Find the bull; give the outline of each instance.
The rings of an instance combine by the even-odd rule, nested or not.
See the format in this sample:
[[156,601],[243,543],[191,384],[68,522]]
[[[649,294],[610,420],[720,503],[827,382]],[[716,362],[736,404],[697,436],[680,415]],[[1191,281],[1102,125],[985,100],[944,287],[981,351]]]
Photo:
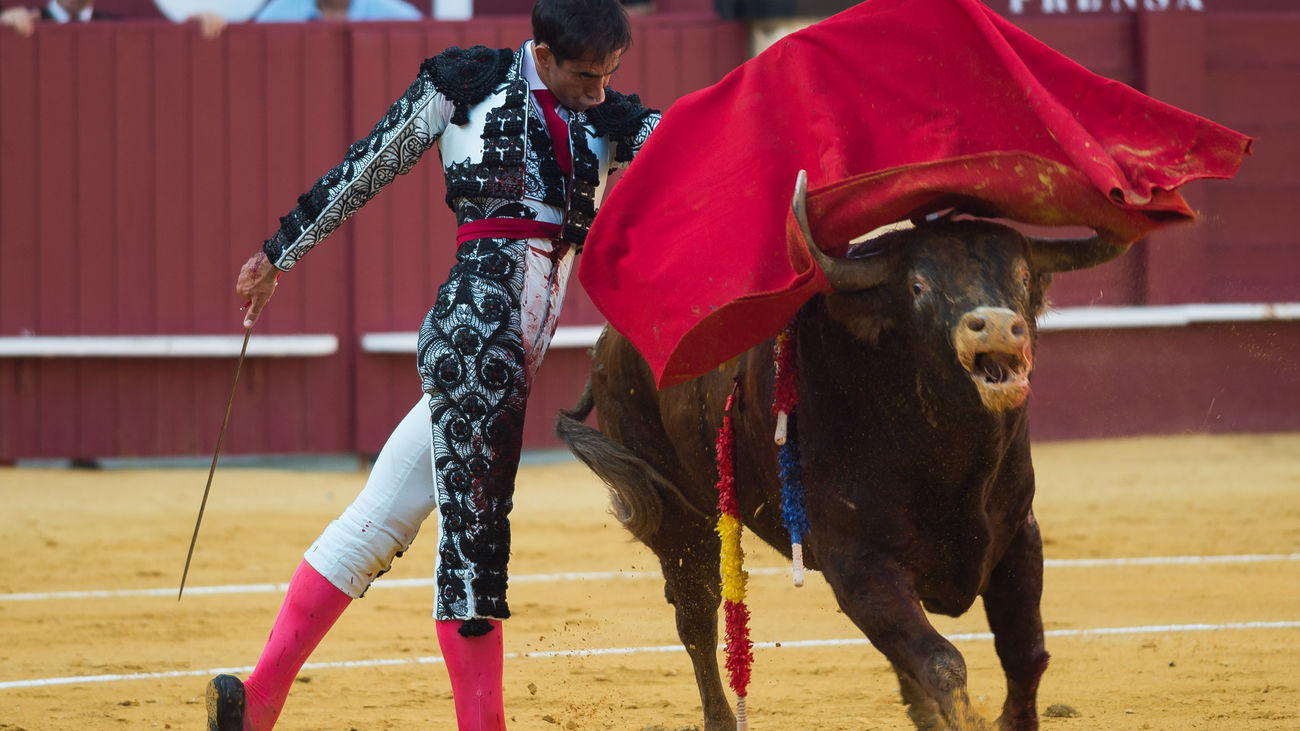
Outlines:
[[[795,215],[817,263],[826,273],[833,290],[808,301],[795,316],[798,404],[795,438],[801,459],[809,530],[803,546],[806,565],[822,573],[841,609],[892,664],[909,718],[921,729],[985,729],[986,721],[970,706],[964,658],[928,621],[927,612],[959,617],[981,596],[1008,687],[998,728],[1038,729],[1036,694],[1048,660],[1041,621],[1042,543],[1032,508],[1035,487],[1026,404],[1037,336],[1036,324],[1053,273],[1093,266],[1121,255],[1127,247],[1100,235],[1087,239],[1036,239],[991,221],[947,216],[883,235],[850,249],[844,258],[830,257],[813,242],[804,211],[804,179],[801,173],[794,200]],[[721,368],[679,386],[657,391],[651,370],[629,341],[607,327],[594,348],[588,386],[575,408],[561,413],[556,431],[569,449],[607,483],[615,516],[660,559],[667,600],[675,609],[678,632],[693,664],[707,731],[736,727],[718,667],[719,539],[716,533],[715,441],[727,397],[737,383],[741,398],[734,411],[735,486],[744,525],[789,557],[791,540],[782,520],[779,470],[772,409],[774,370],[771,342],[758,346]],[[581,423],[596,408],[599,431]]]

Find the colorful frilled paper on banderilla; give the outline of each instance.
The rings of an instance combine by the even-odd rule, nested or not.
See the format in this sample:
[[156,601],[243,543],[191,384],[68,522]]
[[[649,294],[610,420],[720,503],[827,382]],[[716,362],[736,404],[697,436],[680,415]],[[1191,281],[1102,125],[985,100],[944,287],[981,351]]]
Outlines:
[[808,211],[814,237],[833,253],[864,232],[954,200],[978,201],[983,213],[1032,224],[1086,226],[1130,243],[1159,227],[1194,217],[1177,188],[1192,179],[1232,177],[1251,145],[1248,137],[1092,73],[1013,26],[977,0],[870,0],[780,41],[715,84],[676,102],[604,204],[587,242],[578,277],[612,326],[631,340],[652,367],[661,388],[693,378],[780,331],[805,300],[830,287],[797,236],[787,243],[791,196],[799,169],[809,171]]

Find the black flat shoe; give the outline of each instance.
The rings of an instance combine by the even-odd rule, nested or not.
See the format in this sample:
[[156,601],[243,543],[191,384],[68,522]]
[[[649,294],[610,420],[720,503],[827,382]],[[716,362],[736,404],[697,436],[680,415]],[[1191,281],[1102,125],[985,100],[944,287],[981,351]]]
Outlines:
[[243,731],[243,724],[245,705],[245,693],[242,681],[232,675],[222,674],[214,677],[207,686],[206,699],[208,716],[207,731]]

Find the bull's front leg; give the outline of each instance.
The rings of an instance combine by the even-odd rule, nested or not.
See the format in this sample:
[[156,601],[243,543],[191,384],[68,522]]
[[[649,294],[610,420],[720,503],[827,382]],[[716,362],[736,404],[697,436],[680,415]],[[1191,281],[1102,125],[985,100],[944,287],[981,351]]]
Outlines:
[[995,647],[1006,676],[1008,692],[998,724],[999,728],[1017,731],[1031,731],[1039,728],[1036,706],[1038,684],[1050,658],[1045,649],[1040,608],[1043,569],[1042,542],[1036,521],[1031,511],[1002,559],[995,568],[988,587],[983,596],[986,614],[995,639]]
[[904,698],[914,723],[921,729],[951,729],[963,731],[984,731],[988,725],[971,707],[967,690],[967,674],[964,659],[956,648],[934,629],[920,604],[911,576],[893,559],[880,554],[870,554],[864,557],[840,556],[823,563],[824,572],[841,608],[893,665],[900,677]]

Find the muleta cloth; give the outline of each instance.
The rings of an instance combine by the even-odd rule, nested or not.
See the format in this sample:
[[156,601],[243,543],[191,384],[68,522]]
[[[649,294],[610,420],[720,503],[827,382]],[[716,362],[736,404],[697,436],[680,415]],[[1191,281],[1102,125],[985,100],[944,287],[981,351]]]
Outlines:
[[[789,206],[797,172],[809,171],[808,209],[813,235],[829,252],[840,255],[849,240],[882,225],[964,202],[963,210],[1035,225],[1085,226],[1128,244],[1163,226],[1195,217],[1176,188],[1193,179],[1233,177],[1252,139],[1090,72],[1025,33],[976,0],[869,0],[813,26],[790,35],[714,84],[679,100],[666,113],[654,134],[612,192],[590,232],[578,277],[611,326],[630,339],[650,364],[661,389],[693,378],[779,332],[807,299],[830,288],[797,232]],[[646,301],[657,303],[652,317],[645,312]]]

